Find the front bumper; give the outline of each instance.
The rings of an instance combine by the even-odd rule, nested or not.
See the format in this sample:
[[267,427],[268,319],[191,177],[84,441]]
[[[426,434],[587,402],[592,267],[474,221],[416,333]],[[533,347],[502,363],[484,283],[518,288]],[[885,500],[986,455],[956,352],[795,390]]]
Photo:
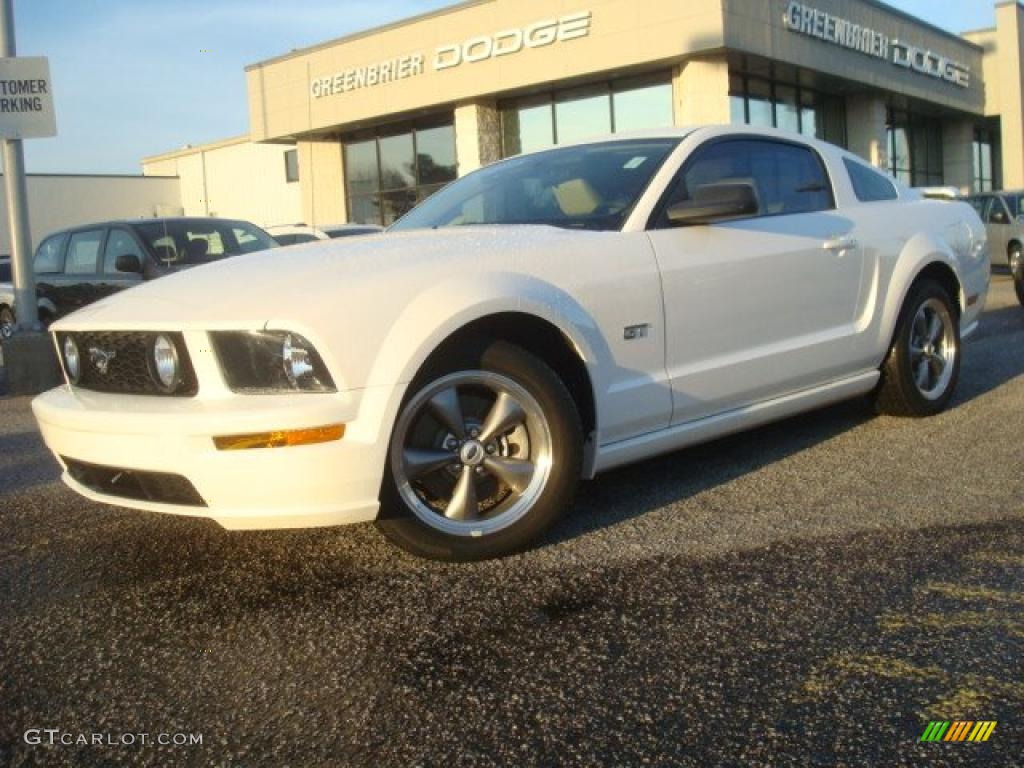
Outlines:
[[[82,495],[107,504],[167,513],[212,518],[227,529],[297,528],[345,524],[371,520],[377,516],[379,491],[386,454],[387,435],[357,418],[363,393],[318,395],[239,396],[209,400],[97,394],[61,386],[38,397],[31,403],[45,442],[64,467],[63,482]],[[131,473],[171,473],[189,481],[202,503],[175,504],[100,492],[73,477],[68,463],[127,470]],[[225,451],[215,448],[213,437],[279,430],[303,429],[341,423],[347,424],[342,440],[306,446]],[[369,399],[387,399],[387,393],[377,393]]]

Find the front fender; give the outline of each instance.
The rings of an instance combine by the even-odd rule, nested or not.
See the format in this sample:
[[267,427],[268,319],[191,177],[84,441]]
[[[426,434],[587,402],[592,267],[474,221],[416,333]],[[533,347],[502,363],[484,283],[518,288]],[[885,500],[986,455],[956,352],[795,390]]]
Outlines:
[[564,291],[540,279],[512,273],[465,276],[445,281],[420,292],[404,309],[388,333],[373,363],[364,395],[363,406],[374,414],[378,429],[377,439],[385,442],[409,384],[434,350],[446,339],[472,322],[498,313],[517,312],[532,315],[557,327],[574,346],[589,371],[593,388],[598,392],[603,385],[602,371],[607,369],[607,350],[595,321],[579,302]]

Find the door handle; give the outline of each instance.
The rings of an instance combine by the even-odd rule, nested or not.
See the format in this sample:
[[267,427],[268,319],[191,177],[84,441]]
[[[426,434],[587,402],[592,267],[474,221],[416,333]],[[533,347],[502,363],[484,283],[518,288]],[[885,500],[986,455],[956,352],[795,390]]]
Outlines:
[[841,252],[851,250],[856,248],[860,245],[856,239],[848,236],[836,236],[826,241],[823,245],[823,249],[834,252]]

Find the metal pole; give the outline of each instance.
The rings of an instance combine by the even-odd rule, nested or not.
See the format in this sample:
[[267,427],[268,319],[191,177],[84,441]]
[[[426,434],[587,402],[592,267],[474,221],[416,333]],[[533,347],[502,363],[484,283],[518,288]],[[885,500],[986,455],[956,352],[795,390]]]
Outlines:
[[[5,139],[3,143],[4,182],[7,199],[15,309],[20,330],[41,330],[38,318],[38,308],[35,281],[32,263],[32,250],[22,141],[18,139]],[[0,58],[16,57],[16,47],[13,0],[0,0]]]

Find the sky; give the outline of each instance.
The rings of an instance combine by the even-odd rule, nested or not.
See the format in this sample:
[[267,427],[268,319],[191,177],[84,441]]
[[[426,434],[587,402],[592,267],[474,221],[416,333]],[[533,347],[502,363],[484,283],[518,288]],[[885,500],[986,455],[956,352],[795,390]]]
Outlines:
[[[25,141],[26,165],[29,173],[139,173],[141,157],[246,133],[248,128],[244,66],[296,49],[449,5],[451,0],[14,0],[18,54],[49,56],[56,104],[58,137]],[[994,25],[994,0],[891,0],[891,5],[954,32]]]

